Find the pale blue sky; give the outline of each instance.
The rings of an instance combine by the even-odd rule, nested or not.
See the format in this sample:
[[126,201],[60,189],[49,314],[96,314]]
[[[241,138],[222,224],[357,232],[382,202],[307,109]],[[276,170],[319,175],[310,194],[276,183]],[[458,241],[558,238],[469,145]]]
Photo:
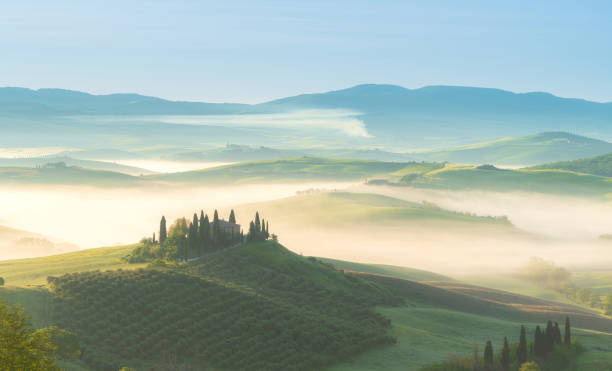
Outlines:
[[0,2],[0,86],[55,87],[99,93],[134,92],[172,99],[214,101],[256,102],[306,92],[316,92],[342,88],[362,83],[390,83],[412,88],[438,84],[494,87],[516,91],[547,91],[565,97],[579,97],[600,101],[612,101],[612,6],[609,1],[358,1],[293,0],[275,1],[182,1],[7,0]]

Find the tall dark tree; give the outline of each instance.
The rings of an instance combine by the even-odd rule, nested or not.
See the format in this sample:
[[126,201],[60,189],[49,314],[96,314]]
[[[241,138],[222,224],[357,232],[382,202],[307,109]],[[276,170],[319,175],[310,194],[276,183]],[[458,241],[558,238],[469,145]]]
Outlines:
[[256,212],[255,221],[254,220],[255,230],[257,233],[261,232],[261,226],[260,217],[258,212]]
[[547,320],[547,326],[544,335],[544,345],[546,353],[547,353],[551,352],[554,348],[555,331],[554,328],[553,324],[551,320]]
[[190,252],[195,250],[197,247],[197,228],[191,221],[189,224],[188,235],[187,239],[188,247],[187,251],[185,253],[185,259],[188,259],[189,255]]
[[484,357],[485,367],[487,370],[491,370],[493,365],[493,349],[492,344],[490,340],[488,340],[485,347],[484,352]]
[[199,246],[200,246],[199,237],[199,222],[197,213],[194,213],[192,221],[193,229],[194,229],[193,234],[193,241],[191,247],[193,251],[198,250]]
[[533,347],[533,352],[536,357],[541,357],[545,355],[546,353],[546,348],[544,343],[543,342],[544,338],[544,334],[542,334],[539,324],[536,328],[535,333]]
[[520,339],[519,344],[517,350],[517,357],[519,365],[521,365],[527,361],[527,350],[526,331],[524,326],[521,326],[520,335]]
[[504,342],[503,347],[501,353],[500,360],[503,370],[506,371],[509,369],[510,359],[510,354],[509,347],[507,339],[507,337],[504,337]]
[[220,231],[220,226],[218,212],[215,208],[214,212],[213,221],[212,235],[211,238],[212,244],[216,250],[217,247],[218,249],[221,240]]
[[228,221],[235,224],[236,222],[235,214],[233,208],[230,213]]
[[159,239],[160,245],[164,243],[166,241],[167,235],[166,221],[165,216],[162,216],[160,223]]
[[564,344],[569,345],[571,344],[571,337],[570,322],[569,317],[566,317],[565,325],[565,329]]
[[247,240],[249,241],[253,241],[256,237],[256,229],[255,225],[253,221],[251,221],[249,225],[249,231],[247,236]]
[[269,236],[269,224],[267,220],[266,222],[266,238],[270,237]]
[[562,344],[562,337],[560,329],[558,322],[555,322],[554,327],[554,343],[555,345],[559,345]]
[[204,214],[202,210],[200,216],[199,237],[200,243],[200,247],[203,253],[205,253],[208,251],[210,244],[210,225],[209,220],[207,215]]

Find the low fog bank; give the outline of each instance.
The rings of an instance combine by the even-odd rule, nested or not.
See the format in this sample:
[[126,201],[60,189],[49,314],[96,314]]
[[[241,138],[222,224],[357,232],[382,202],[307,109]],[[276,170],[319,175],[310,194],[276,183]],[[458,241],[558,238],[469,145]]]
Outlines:
[[582,198],[558,196],[538,193],[512,192],[464,191],[422,189],[418,188],[358,185],[349,189],[354,192],[374,193],[414,202],[429,201],[445,209],[460,212],[466,212],[481,216],[507,216],[514,226],[522,230],[537,234],[556,238],[569,239],[594,239],[606,234],[612,234],[612,205],[608,203]]
[[[196,211],[203,209],[211,216],[215,208],[220,209],[232,205],[253,202],[258,202],[291,196],[300,190],[312,188],[343,189],[355,183],[315,182],[299,184],[248,185],[218,188],[202,187],[171,189],[107,189],[83,187],[0,187],[0,225],[31,231],[67,241],[76,245],[80,248],[89,248],[134,243],[156,231],[162,214],[171,223],[175,218],[192,215]],[[238,222],[250,220],[250,215],[238,216]],[[220,215],[226,219],[228,215]]]
[[232,164],[231,162],[193,162],[175,161],[165,160],[143,159],[127,159],[123,160],[104,160],[108,162],[112,162],[123,165],[135,167],[148,170],[159,173],[173,173],[191,171]]

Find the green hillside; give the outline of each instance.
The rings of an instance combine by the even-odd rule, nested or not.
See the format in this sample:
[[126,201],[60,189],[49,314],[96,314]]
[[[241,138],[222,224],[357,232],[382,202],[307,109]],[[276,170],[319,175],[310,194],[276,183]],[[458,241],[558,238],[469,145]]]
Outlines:
[[563,160],[572,160],[604,154],[612,151],[612,143],[563,132],[547,132],[534,135],[516,138],[509,138],[488,142],[440,150],[434,150],[411,154],[417,158],[428,161],[446,162],[466,164],[485,164],[525,166]]
[[359,275],[390,289],[394,294],[405,299],[407,305],[400,307],[381,307],[377,311],[392,320],[391,334],[398,340],[394,346],[377,349],[358,356],[349,361],[329,368],[334,371],[401,370],[417,370],[426,365],[445,360],[452,356],[471,357],[474,344],[484,347],[485,340],[492,340],[496,353],[501,347],[505,335],[510,342],[518,342],[520,325],[526,325],[529,338],[533,337],[534,328],[549,319],[560,321],[568,314],[574,324],[573,337],[586,347],[586,352],[568,366],[567,370],[609,370],[612,365],[612,320],[604,318],[583,309],[568,305],[455,282],[432,282],[418,283],[386,276],[372,275]]
[[[558,320],[569,314],[574,324],[574,335],[588,350],[576,362],[582,369],[603,370],[612,363],[612,322],[579,307],[446,280],[444,276],[407,268],[302,257],[272,242],[248,245],[181,266],[159,266],[143,269],[143,265],[129,265],[121,260],[134,246],[93,249],[51,257],[0,262],[0,276],[5,278],[8,286],[0,289],[0,298],[23,304],[37,327],[56,322],[79,333],[88,367],[82,361],[61,363],[68,370],[100,369],[106,366],[128,365],[144,368],[176,359],[182,362],[202,362],[216,369],[292,369],[318,369],[314,365],[332,365],[330,370],[418,370],[421,366],[446,359],[453,354],[470,356],[473,343],[483,344],[490,338],[498,350],[504,335],[516,342],[520,324],[527,324],[530,337],[536,325],[547,319]],[[47,276],[56,276],[52,279],[56,297],[53,306],[45,287],[30,287],[45,283]],[[348,274],[349,270],[376,274]],[[334,270],[330,264],[347,271]]]
[[113,162],[89,160],[73,158],[68,156],[57,156],[17,158],[0,158],[0,167],[42,167],[50,163],[63,163],[67,166],[72,167],[74,166],[92,170],[100,170],[120,173],[134,176],[155,174],[154,172],[146,169],[118,164]]
[[319,227],[339,228],[344,227],[354,228],[356,224],[368,223],[372,229],[379,227],[405,225],[409,223],[415,226],[419,222],[428,222],[435,221],[459,224],[463,223],[472,225],[477,224],[498,226],[504,228],[512,226],[506,218],[483,217],[445,210],[431,204],[420,204],[382,195],[370,193],[358,193],[338,191],[328,192],[316,192],[306,193],[287,198],[259,203],[242,205],[235,208],[242,214],[251,215],[253,210],[260,210],[275,222],[274,226],[281,225],[291,225],[296,227],[313,224]]
[[409,165],[408,163],[353,160],[336,160],[304,157],[292,159],[249,162],[211,168],[196,171],[168,174],[154,175],[145,178],[159,181],[185,183],[230,184],[277,182],[282,181],[312,181],[323,180],[346,181],[357,181],[377,175],[395,172]]
[[91,185],[104,187],[117,186],[136,186],[145,184],[141,178],[111,171],[99,170],[94,170],[73,166],[66,166],[60,163],[37,168],[15,167],[0,167],[0,184],[16,185]]
[[318,261],[301,257],[272,242],[265,242],[246,245],[223,254],[212,255],[200,262],[176,268],[154,268],[126,271],[78,273],[49,279],[55,295],[54,318],[62,327],[75,331],[81,339],[86,362],[96,369],[116,368],[127,365],[141,369],[165,364],[167,356],[177,360],[180,364],[209,365],[215,368],[243,370],[312,370],[334,363],[379,346],[393,343],[393,338],[386,334],[390,321],[370,310],[373,305],[392,305],[397,301],[386,291],[362,279],[346,275]]
[[513,170],[496,168],[492,166],[479,166],[446,164],[442,169],[411,174],[404,177],[399,181],[374,180],[369,183],[375,185],[381,183],[426,188],[453,190],[481,190],[505,192],[533,192],[592,197],[603,197],[612,192],[612,181],[604,177],[554,169],[546,170],[524,169]]
[[606,177],[612,177],[612,153],[608,153],[606,154],[589,158],[583,158],[571,161],[559,161],[531,167],[531,169],[558,169]]
[[380,264],[372,264],[358,263],[326,258],[317,258],[327,263],[331,264],[338,269],[358,273],[368,273],[380,275],[390,276],[413,281],[452,281],[453,279],[449,277],[435,273],[427,271],[412,268]]

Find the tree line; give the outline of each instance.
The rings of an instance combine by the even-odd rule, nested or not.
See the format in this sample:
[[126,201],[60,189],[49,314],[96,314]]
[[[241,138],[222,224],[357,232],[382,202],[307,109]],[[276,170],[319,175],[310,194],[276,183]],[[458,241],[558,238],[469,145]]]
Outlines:
[[455,359],[425,367],[421,371],[471,371],[475,370],[492,371],[501,370],[505,371],[514,370],[526,371],[557,370],[561,366],[565,365],[574,357],[583,351],[579,343],[572,342],[571,330],[569,317],[566,317],[563,335],[558,323],[549,320],[543,329],[538,325],[535,330],[533,340],[528,344],[525,325],[520,327],[519,343],[510,345],[507,337],[504,337],[503,347],[496,357],[492,342],[488,339],[485,345],[482,358],[480,358],[477,345],[475,346],[472,359]]
[[270,237],[268,221],[262,219],[257,211],[254,218],[249,224],[249,230],[246,236],[236,221],[236,215],[232,208],[227,220],[220,219],[218,211],[214,210],[212,221],[202,209],[199,214],[195,212],[190,220],[184,217],[176,219],[168,228],[165,216],[161,216],[157,240],[155,232],[151,238],[143,238],[139,246],[134,249],[126,258],[127,262],[135,263],[158,259],[172,261],[185,261],[189,259],[199,257],[250,241],[263,241]]

